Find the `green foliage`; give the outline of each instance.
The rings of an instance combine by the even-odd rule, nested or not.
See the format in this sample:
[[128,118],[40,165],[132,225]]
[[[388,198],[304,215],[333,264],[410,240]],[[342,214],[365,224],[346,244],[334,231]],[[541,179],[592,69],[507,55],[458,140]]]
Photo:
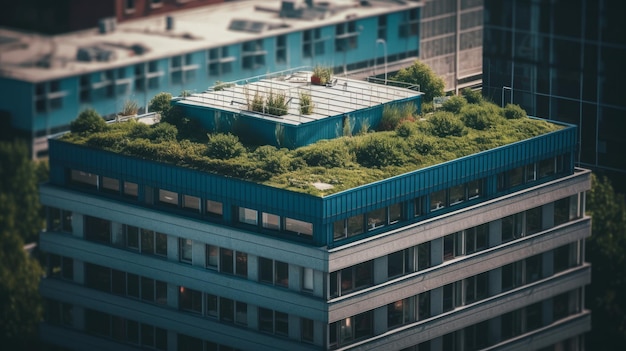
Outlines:
[[311,95],[308,92],[302,91],[300,93],[300,103],[299,107],[300,111],[300,114],[307,115],[308,115],[312,114],[314,106]]
[[214,87],[213,85],[213,90],[216,91],[221,91],[227,88],[233,87],[235,85],[232,83],[225,83],[221,81],[217,80],[219,81],[216,81]]
[[420,91],[424,93],[424,102],[431,102],[435,96],[443,96],[445,84],[442,78],[438,77],[429,66],[418,60],[417,60],[410,66],[402,69],[391,79],[420,86]]
[[23,241],[28,243],[37,241],[38,235],[43,226],[43,221],[39,213],[38,180],[35,171],[35,164],[30,160],[28,149],[25,143],[20,141],[0,141],[0,194],[3,194],[8,204],[13,207],[12,212],[15,216],[16,220],[13,227]]
[[[394,130],[340,138],[343,126],[347,135],[351,135],[354,120],[345,115],[345,122],[337,124],[337,138],[292,150],[278,149],[268,146],[248,151],[235,136],[226,134],[211,135],[208,143],[203,139],[192,140],[184,139],[180,127],[176,137],[175,128],[162,121],[163,126],[146,126],[133,120],[109,125],[105,131],[88,135],[69,133],[62,139],[79,144],[85,144],[122,154],[164,162],[212,173],[259,182],[273,186],[320,196],[411,171],[542,134],[563,128],[545,121],[528,118],[509,120],[502,117],[501,109],[491,103],[484,102],[479,105],[467,105],[462,111],[472,107],[479,108],[495,122],[485,131],[463,127],[459,117],[442,110],[417,121],[405,120]],[[251,147],[256,140],[254,130],[248,130],[234,119],[220,130],[231,130]],[[284,128],[277,127],[275,132],[281,146],[289,146],[284,134]],[[334,189],[320,191],[311,184],[319,181],[334,185]],[[362,123],[357,126],[363,132],[367,126]],[[179,123],[183,123],[187,118],[181,118]]]
[[209,140],[206,151],[206,155],[212,158],[221,159],[221,160],[230,159],[239,156],[245,152],[245,148],[244,147],[239,140],[237,136],[230,134],[216,134],[212,135],[208,135]]
[[179,96],[184,98],[187,97],[188,97],[192,95],[192,91],[188,90],[182,90],[179,95]]
[[157,124],[156,124],[150,129],[148,137],[150,139],[155,143],[160,143],[166,141],[175,141],[177,137],[178,131],[176,127],[166,122],[162,122]]
[[135,115],[138,113],[139,107],[138,103],[136,101],[130,100],[126,100],[122,109],[121,114],[123,116],[130,116]]
[[498,123],[499,115],[497,112],[492,111],[489,107],[481,105],[469,105],[462,109],[461,114],[461,118],[464,123],[468,127],[478,130],[485,130],[489,128]]
[[440,111],[434,113],[428,120],[430,126],[430,130],[432,134],[439,137],[456,136],[462,136],[466,132],[465,127],[463,123],[457,116],[450,112]]
[[442,110],[450,112],[456,114],[460,113],[461,109],[468,103],[464,96],[457,95],[451,97],[442,104]]
[[378,129],[381,131],[388,131],[395,130],[402,122],[407,121],[413,121],[414,119],[413,113],[414,114],[416,110],[415,104],[411,102],[411,103],[388,105],[384,105],[381,121]]
[[504,107],[503,112],[503,116],[508,119],[520,119],[526,117],[527,115],[526,111],[519,106],[520,105],[512,104],[508,104]]
[[350,116],[348,115],[347,115],[343,117],[343,136],[352,136],[352,120]]
[[319,65],[314,67],[313,72],[313,77],[318,77],[321,85],[324,85],[331,81],[333,73],[332,67],[320,66]]
[[388,134],[373,134],[365,137],[357,148],[355,154],[357,163],[365,167],[370,167],[379,168],[393,165],[396,166],[402,166],[407,160],[403,152],[405,145],[403,144],[401,139],[395,138]]
[[276,116],[280,116],[288,114],[288,107],[286,101],[286,94],[282,92],[278,93],[274,93],[271,89],[270,92],[266,99],[267,113]]
[[484,100],[482,95],[480,91],[473,90],[469,88],[465,88],[461,90],[461,95],[466,99],[468,103],[473,104],[481,104]]
[[591,333],[589,343],[595,349],[613,349],[613,346],[626,343],[626,289],[626,224],[626,202],[623,194],[616,193],[611,183],[604,177],[599,178],[592,176],[592,187],[586,198],[588,214],[592,216],[592,236],[587,239],[587,256],[592,266],[592,284],[587,287],[587,305],[592,311],[592,322],[595,332]]
[[308,166],[329,168],[342,167],[346,167],[354,161],[354,157],[351,153],[348,147],[343,140],[337,138],[336,140],[322,141],[310,146],[301,147],[295,151],[295,158],[300,158],[304,160]]
[[153,97],[150,102],[147,109],[151,112],[157,112],[162,115],[167,115],[172,106],[171,104],[172,96],[170,93],[165,92],[161,92]]
[[264,102],[263,98],[257,90],[251,102],[249,102],[248,107],[249,110],[264,113]]
[[43,273],[37,261],[29,256],[23,248],[25,242],[36,242],[38,233],[43,227],[43,219],[40,215],[40,210],[37,188],[38,177],[47,178],[47,174],[38,174],[45,170],[45,166],[37,166],[30,160],[27,146],[24,142],[14,141],[15,142],[1,141],[0,146],[0,204],[0,343],[5,350],[21,350],[36,349],[37,329],[42,317],[42,305],[38,290],[39,280]]
[[105,121],[93,108],[89,108],[82,111],[75,120],[71,122],[70,127],[71,132],[84,135],[103,131],[108,127]]

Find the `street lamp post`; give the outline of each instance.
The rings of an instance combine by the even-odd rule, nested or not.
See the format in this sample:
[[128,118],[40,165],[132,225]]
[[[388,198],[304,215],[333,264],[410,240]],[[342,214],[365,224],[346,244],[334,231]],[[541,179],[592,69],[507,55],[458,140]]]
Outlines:
[[383,45],[384,55],[385,77],[384,75],[385,86],[387,83],[387,45],[385,40],[380,38],[376,40],[376,47],[377,47],[379,43]]

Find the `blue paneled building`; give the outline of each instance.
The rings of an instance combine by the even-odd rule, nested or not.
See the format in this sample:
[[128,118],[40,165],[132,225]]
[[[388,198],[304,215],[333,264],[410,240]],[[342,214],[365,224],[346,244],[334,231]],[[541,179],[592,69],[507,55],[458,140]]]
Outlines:
[[[424,350],[432,351],[494,349],[527,350],[580,349],[590,325],[590,312],[583,306],[584,286],[590,283],[590,265],[584,261],[585,240],[591,233],[591,220],[585,213],[585,192],[590,189],[590,171],[573,167],[577,143],[576,126],[564,125],[559,130],[338,192],[318,183],[320,194],[313,195],[189,168],[75,144],[61,139],[50,139],[50,182],[40,187],[41,202],[48,207],[48,228],[39,241],[52,269],[40,286],[49,310],[40,332],[45,341],[67,349],[248,350]],[[306,81],[288,83],[303,72],[293,72],[277,80],[261,79],[242,86],[193,95],[177,102],[183,108],[195,110],[198,117],[215,122],[216,113],[251,113],[248,119],[307,128],[296,112],[277,116],[232,110],[231,103],[248,86],[250,90],[273,84],[272,89],[309,89],[313,97],[330,92],[342,101],[343,82],[347,83],[344,94],[355,96],[354,81],[339,79],[334,86],[312,87]],[[334,108],[335,114],[318,112],[320,121],[349,113],[374,124],[380,112],[365,105],[349,112],[345,101]],[[407,89],[404,98],[390,99],[384,103],[419,103],[420,95]],[[327,139],[326,128],[319,127],[311,139]],[[369,86],[360,87],[360,98],[371,91]]]
[[226,82],[297,67],[322,65],[334,68],[335,72],[343,74],[361,69],[378,67],[380,73],[385,65],[410,64],[419,54],[419,25],[421,1],[299,1],[239,1],[180,11],[168,16],[139,19],[117,24],[114,19],[102,22],[100,28],[52,36],[29,34],[4,28],[0,29],[0,89],[3,93],[0,109],[4,123],[33,141],[33,157],[46,155],[48,136],[69,129],[69,123],[85,108],[92,107],[110,119],[122,111],[127,101],[137,102],[143,109],[155,94],[164,91],[177,95],[182,91],[203,92],[218,81]]

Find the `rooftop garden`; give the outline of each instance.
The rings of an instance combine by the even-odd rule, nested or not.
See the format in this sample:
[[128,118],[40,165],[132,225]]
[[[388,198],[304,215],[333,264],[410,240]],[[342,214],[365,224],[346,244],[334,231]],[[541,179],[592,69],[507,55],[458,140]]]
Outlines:
[[484,100],[478,95],[467,91],[467,95],[450,97],[437,111],[414,115],[415,106],[407,105],[386,108],[379,126],[374,131],[364,125],[356,135],[351,135],[346,127],[343,136],[332,140],[325,140],[292,150],[265,145],[251,145],[231,134],[207,134],[197,122],[181,116],[180,111],[169,105],[170,94],[159,94],[152,100],[150,110],[162,111],[162,121],[151,126],[133,120],[108,124],[93,110],[83,111],[71,126],[71,132],[61,138],[65,141],[135,157],[173,164],[206,172],[229,176],[295,191],[323,196],[522,140],[563,128],[543,120],[528,118],[525,111],[515,104],[502,108]]

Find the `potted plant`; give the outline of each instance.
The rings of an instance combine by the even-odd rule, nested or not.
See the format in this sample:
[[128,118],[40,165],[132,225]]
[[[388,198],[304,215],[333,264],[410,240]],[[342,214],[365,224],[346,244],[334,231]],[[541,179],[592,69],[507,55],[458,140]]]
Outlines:
[[313,70],[313,73],[311,77],[311,82],[312,84],[321,85],[325,85],[329,82],[330,82],[332,75],[332,69],[329,67],[320,66],[316,66]]

